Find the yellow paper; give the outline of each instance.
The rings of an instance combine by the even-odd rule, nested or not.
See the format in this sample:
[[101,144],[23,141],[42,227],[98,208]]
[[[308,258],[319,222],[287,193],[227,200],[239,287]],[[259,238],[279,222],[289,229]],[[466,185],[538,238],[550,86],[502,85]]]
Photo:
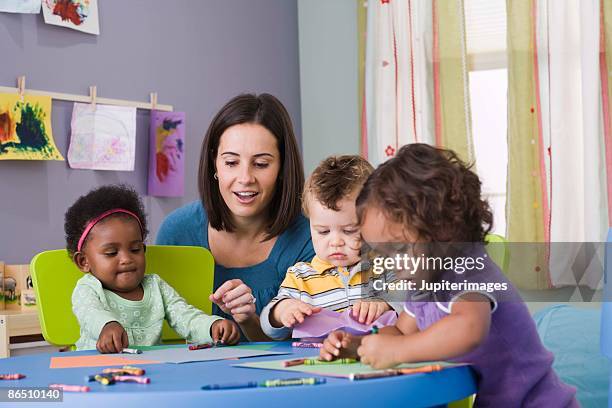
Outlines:
[[65,160],[57,149],[52,135],[51,118],[51,98],[47,96],[27,96],[21,101],[18,94],[0,94],[0,160]]

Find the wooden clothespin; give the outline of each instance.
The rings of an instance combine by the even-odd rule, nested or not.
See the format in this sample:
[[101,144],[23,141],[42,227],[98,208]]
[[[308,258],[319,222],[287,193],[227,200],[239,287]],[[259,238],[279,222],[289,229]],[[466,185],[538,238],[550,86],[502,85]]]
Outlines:
[[20,99],[22,102],[24,98],[25,88],[25,81],[26,77],[24,76],[20,76],[17,78],[17,82],[18,94]]
[[92,110],[94,110],[95,112],[96,106],[97,90],[97,86],[94,85],[89,87]]
[[155,92],[151,92],[150,95],[151,110],[156,110],[157,106],[157,93]]

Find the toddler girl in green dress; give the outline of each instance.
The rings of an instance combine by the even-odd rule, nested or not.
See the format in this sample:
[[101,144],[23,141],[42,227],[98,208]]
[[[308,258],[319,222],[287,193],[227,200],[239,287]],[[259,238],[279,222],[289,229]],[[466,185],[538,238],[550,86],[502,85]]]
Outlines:
[[76,344],[77,349],[96,349],[102,353],[117,353],[130,346],[147,346],[159,344],[161,340],[162,325],[165,318],[175,331],[189,341],[200,343],[218,341],[228,344],[236,344],[239,339],[239,330],[235,323],[217,316],[210,316],[190,305],[169,285],[156,274],[145,274],[145,239],[147,234],[146,219],[142,203],[137,193],[128,186],[102,186],[79,198],[68,210],[65,216],[65,231],[68,252],[75,263],[85,274],[77,283],[72,295],[73,311],[80,324],[80,337]]

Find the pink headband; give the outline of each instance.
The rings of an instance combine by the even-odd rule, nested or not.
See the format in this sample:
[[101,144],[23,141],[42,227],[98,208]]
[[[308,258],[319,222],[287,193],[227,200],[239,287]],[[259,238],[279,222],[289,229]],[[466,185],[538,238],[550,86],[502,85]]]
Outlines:
[[132,212],[125,209],[117,208],[115,209],[111,209],[101,214],[89,222],[83,232],[78,242],[77,251],[80,252],[83,244],[86,238],[93,227],[100,221],[106,217],[112,214],[117,213],[124,213],[132,216],[137,220],[142,233],[143,228],[141,222],[137,215]]

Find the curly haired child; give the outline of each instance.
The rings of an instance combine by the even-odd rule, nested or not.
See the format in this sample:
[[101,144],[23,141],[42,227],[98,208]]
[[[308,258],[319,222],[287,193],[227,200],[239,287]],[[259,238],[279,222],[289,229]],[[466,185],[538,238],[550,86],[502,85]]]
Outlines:
[[[534,322],[516,290],[505,278],[500,270],[485,254],[484,240],[491,227],[492,215],[487,202],[481,198],[481,184],[476,174],[451,151],[422,144],[410,144],[401,148],[396,156],[378,167],[366,182],[356,202],[364,241],[374,246],[390,242],[412,248],[412,255],[420,256],[420,249],[455,248],[455,255],[470,256],[483,262],[483,267],[463,272],[454,267],[441,271],[432,271],[422,268],[410,275],[416,289],[404,292],[407,300],[396,325],[383,328],[378,333],[358,338],[339,331],[329,334],[320,353],[322,359],[330,360],[339,356],[359,356],[363,362],[377,369],[391,367],[403,363],[442,360],[469,363],[475,371],[478,388],[475,406],[500,407],[576,407],[575,390],[561,382],[552,368],[553,356],[541,344]],[[494,282],[508,289],[492,293],[468,288]],[[431,283],[444,283],[442,277],[450,289],[434,291],[427,289]]]

